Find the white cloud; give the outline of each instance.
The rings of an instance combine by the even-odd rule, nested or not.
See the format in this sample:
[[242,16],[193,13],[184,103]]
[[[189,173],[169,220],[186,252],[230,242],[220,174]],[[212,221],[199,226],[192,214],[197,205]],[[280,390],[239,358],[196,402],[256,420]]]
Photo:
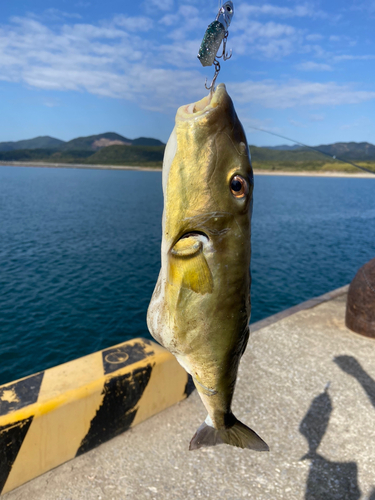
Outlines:
[[80,14],[76,13],[70,13],[63,11],[60,10],[56,8],[50,8],[46,10],[45,10],[42,17],[46,17],[53,20],[59,20],[62,18],[81,19],[82,17]]
[[307,127],[305,123],[304,125],[303,123],[293,119],[290,119],[288,120],[291,125],[297,128],[305,128]]
[[351,47],[357,45],[357,41],[353,39],[350,37],[343,35],[332,35],[327,39],[331,42],[336,43],[340,43],[341,46],[345,45],[349,45]]
[[375,0],[367,0],[364,2],[360,2],[356,1],[354,5],[352,5],[351,9],[354,10],[366,11],[372,14],[375,12]]
[[249,39],[258,38],[277,38],[283,36],[296,34],[296,29],[289,25],[278,23],[271,21],[266,23],[262,23],[253,20],[249,21],[243,19],[239,19],[236,26],[237,30],[244,30],[247,35]]
[[156,10],[165,11],[171,10],[173,8],[174,4],[174,0],[146,0],[144,4],[145,8],[150,14],[153,12],[155,13]]
[[207,25],[200,12],[196,7],[189,5],[181,5],[176,13],[172,14],[167,14],[160,19],[160,24],[169,28],[172,27],[176,27],[173,29],[168,31],[168,37],[172,39],[181,41],[187,38],[192,30],[200,29],[202,33],[202,38]]
[[261,6],[257,6],[245,3],[241,3],[237,10],[240,15],[252,16],[261,15],[280,17],[327,17],[327,14],[322,11],[318,9],[314,9],[310,4],[297,5],[292,8],[286,7],[282,7],[274,5],[269,4],[265,4]]
[[267,108],[282,109],[305,106],[334,106],[346,104],[356,104],[375,99],[375,92],[370,91],[358,90],[352,85],[345,84],[341,86],[335,82],[321,83],[298,81],[294,80],[281,84],[271,80],[259,82],[248,81],[231,85],[232,94],[237,101],[243,103],[257,103]]
[[310,35],[306,35],[306,40],[309,41],[319,41],[323,39],[324,37],[323,35],[319,34],[308,34]]
[[56,107],[60,106],[60,102],[58,100],[54,99],[44,99],[42,102],[43,105],[50,108]]
[[200,13],[199,9],[193,6],[189,5],[181,5],[178,10],[175,14],[167,14],[159,21],[163,24],[169,26],[172,24],[176,24],[179,20],[183,20],[189,23],[189,20],[193,20],[195,23],[199,17]]
[[[122,27],[122,18],[117,17],[112,22],[98,26],[87,24],[63,25],[58,29],[50,29],[37,20],[28,18],[13,18],[11,25],[0,28],[0,80],[23,82],[30,86],[42,89],[68,91],[84,91],[101,96],[125,99],[138,102],[143,108],[163,110],[177,107],[187,99],[194,100],[202,95],[203,77],[196,71],[185,70],[185,65],[179,69],[165,69],[165,61],[170,57],[180,62],[186,54],[177,50],[179,46],[155,46],[152,42],[129,32]],[[184,48],[190,52],[198,50],[192,45]],[[134,18],[134,23],[144,23],[138,18]]]
[[146,31],[150,30],[153,26],[153,21],[150,17],[138,16],[130,17],[126,15],[121,14],[114,17],[113,22],[115,25],[120,26],[124,28],[129,31],[135,32],[142,31]]
[[[199,74],[196,56],[201,40],[191,37],[183,43],[179,40],[166,44],[169,33],[164,33],[166,25],[158,25],[165,38],[156,36],[148,38],[138,33],[141,29],[147,29],[149,21],[147,17],[129,17],[118,16],[99,24],[62,24],[58,27],[49,28],[37,19],[14,17],[8,25],[0,26],[0,80],[24,83],[34,88],[67,91],[85,91],[96,95],[133,101],[145,108],[162,111],[202,97],[204,78]],[[340,85],[334,82],[321,84],[312,82],[294,81],[280,84],[271,79],[259,82],[232,83],[233,94],[239,102],[246,103],[253,102],[269,108],[286,108],[304,105],[335,105],[361,102],[375,98],[375,94],[349,85]],[[262,23],[251,21],[251,30],[230,38],[229,47],[234,47],[236,55],[250,54],[254,57],[279,58],[297,51],[315,50],[314,46],[301,49],[299,44],[303,38],[299,31],[289,25],[272,22]],[[183,6],[178,13],[181,19],[189,13],[192,21],[198,12],[193,6]],[[303,64],[305,70],[327,70],[327,65],[309,62]],[[198,70],[189,70],[190,64],[195,66]],[[138,31],[132,32],[133,26],[138,26]],[[338,56],[342,58],[351,58],[356,56]]]
[[307,62],[301,63],[295,66],[298,70],[307,71],[332,71],[332,67],[330,65],[322,63],[318,63],[311,61]]
[[356,60],[370,60],[375,59],[375,55],[371,54],[367,55],[344,55],[334,56],[334,61],[339,62],[343,61]]
[[160,21],[160,23],[165,25],[167,26],[171,26],[176,25],[179,20],[179,15],[177,14],[166,14]]
[[302,43],[302,38],[300,33],[293,27],[288,25],[273,22],[261,23],[257,21],[250,21],[247,28],[241,34],[231,37],[228,44],[233,47],[238,55],[250,54],[258,58],[266,57],[272,59],[279,59],[299,50]]
[[323,114],[313,114],[309,116],[310,120],[310,121],[315,122],[324,121],[325,117],[325,115]]
[[197,67],[197,57],[198,51],[201,41],[197,39],[197,40],[184,41],[184,43],[176,43],[169,45],[164,44],[159,46],[159,53],[162,57],[164,62],[180,68],[193,67]]
[[[235,13],[235,31],[236,35],[231,39],[236,51],[242,55],[248,53],[258,58],[280,59],[293,53],[315,53],[322,57],[324,50],[318,45],[310,45],[309,42],[315,42],[324,39],[323,35],[315,33],[308,33],[306,29],[302,29],[300,21],[294,19],[294,25],[284,23],[276,21],[287,18],[308,17],[312,18],[321,17],[329,17],[324,13],[310,4],[303,4],[292,7],[280,6],[270,4],[258,5],[253,5],[246,3],[241,3]],[[270,20],[266,22],[261,22],[255,18],[262,15],[275,20]]]

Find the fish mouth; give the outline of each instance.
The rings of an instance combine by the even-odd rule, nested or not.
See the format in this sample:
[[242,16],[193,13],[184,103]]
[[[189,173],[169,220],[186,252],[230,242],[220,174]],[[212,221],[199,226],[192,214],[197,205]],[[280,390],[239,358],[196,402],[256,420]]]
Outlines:
[[182,106],[178,109],[176,117],[180,118],[185,120],[199,117],[205,115],[220,105],[227,95],[226,88],[224,83],[220,83],[214,92],[210,92],[207,96],[197,102]]
[[177,255],[181,257],[189,257],[194,255],[200,252],[205,244],[210,240],[206,233],[198,230],[196,231],[189,230],[181,235],[175,242],[172,246],[171,251],[172,254]]
[[209,240],[209,238],[206,233],[202,232],[204,231],[194,230],[196,231],[189,231],[183,234],[177,241],[179,241],[183,239],[193,237],[191,238],[204,239]]

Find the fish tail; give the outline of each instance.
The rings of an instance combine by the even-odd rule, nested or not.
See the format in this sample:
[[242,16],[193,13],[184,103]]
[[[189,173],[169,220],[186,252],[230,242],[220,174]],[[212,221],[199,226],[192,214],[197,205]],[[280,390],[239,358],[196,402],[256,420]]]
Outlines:
[[231,427],[222,429],[217,429],[205,422],[200,426],[190,442],[189,450],[198,449],[202,447],[208,447],[226,443],[230,445],[242,448],[246,448],[258,451],[269,451],[268,445],[251,429],[238,420],[233,415],[234,423]]

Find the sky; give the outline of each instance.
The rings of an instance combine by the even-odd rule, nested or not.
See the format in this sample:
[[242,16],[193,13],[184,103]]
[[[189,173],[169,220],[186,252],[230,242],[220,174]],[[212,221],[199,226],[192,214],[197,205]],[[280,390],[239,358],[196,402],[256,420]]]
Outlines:
[[[206,28],[216,18],[219,0],[120,0],[95,1],[83,0],[18,0],[14,2],[1,2],[0,41],[0,141],[14,141],[47,135],[64,140],[111,131],[132,139],[140,136],[153,137],[166,142],[174,126],[174,117],[178,107],[206,96],[205,79],[212,80],[214,67],[202,67],[196,56]],[[251,128],[262,128],[309,145],[354,141],[375,143],[375,0],[308,1],[304,2],[290,0],[265,2],[234,0],[234,15],[230,26],[227,46],[233,53],[231,59],[222,63],[217,82],[225,83],[250,144],[261,146],[293,143]]]

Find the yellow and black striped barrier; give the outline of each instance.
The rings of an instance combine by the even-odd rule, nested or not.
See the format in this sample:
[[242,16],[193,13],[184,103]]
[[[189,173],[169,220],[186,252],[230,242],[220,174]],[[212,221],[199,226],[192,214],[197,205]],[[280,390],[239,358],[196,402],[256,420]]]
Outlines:
[[172,355],[154,342],[138,338],[50,369],[0,387],[0,493],[5,493],[57,466],[87,451],[116,436],[155,414],[185,398],[191,393],[192,385],[187,374]]

